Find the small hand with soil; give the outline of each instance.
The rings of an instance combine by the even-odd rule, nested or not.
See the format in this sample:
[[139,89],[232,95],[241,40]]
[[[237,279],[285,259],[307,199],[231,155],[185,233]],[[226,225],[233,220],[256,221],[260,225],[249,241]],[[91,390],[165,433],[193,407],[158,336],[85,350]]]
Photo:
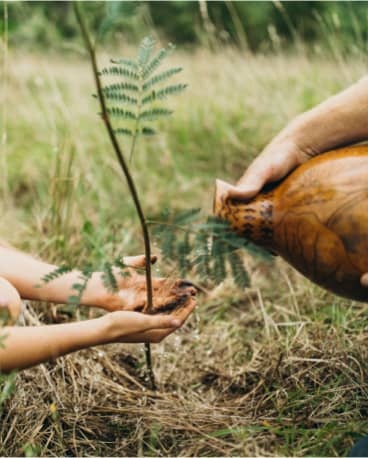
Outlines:
[[[119,291],[115,293],[107,291],[103,284],[101,273],[97,272],[93,275],[85,292],[82,299],[82,303],[86,305],[99,307],[111,312],[119,310],[141,312],[145,309],[147,295],[146,288],[146,279],[145,275],[137,272],[137,268],[143,270],[145,265],[145,256],[125,257],[124,262],[128,267],[122,271],[116,267],[114,274],[118,284]],[[165,278],[159,278],[155,277],[152,279],[153,291],[153,314],[162,313],[172,313],[176,316],[183,309],[187,310],[191,309],[195,301],[196,290],[190,282]],[[153,256],[150,261],[153,263],[157,260]]]
[[[117,311],[106,314],[103,318],[109,321],[109,325],[107,334],[107,342],[138,343],[159,343],[170,334],[181,327],[194,309],[196,305],[196,300],[192,296],[183,303],[168,315],[164,314],[149,315],[127,311]],[[134,332],[127,334],[125,330],[127,327]],[[128,325],[129,318],[134,321],[133,325]],[[140,330],[134,331],[134,327],[140,326]],[[141,329],[146,326],[146,330]]]

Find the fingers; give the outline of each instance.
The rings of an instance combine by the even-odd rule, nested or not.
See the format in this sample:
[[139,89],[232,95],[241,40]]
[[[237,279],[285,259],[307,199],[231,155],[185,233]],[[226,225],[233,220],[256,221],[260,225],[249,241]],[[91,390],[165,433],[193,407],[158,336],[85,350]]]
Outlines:
[[360,279],[362,286],[367,287],[368,287],[368,273],[364,273],[366,274],[362,275],[361,279]]
[[[157,329],[146,331],[139,336],[139,338],[145,342],[156,343],[160,343],[164,339],[179,328],[168,328],[166,329]],[[181,323],[179,327],[183,325],[192,312],[196,306],[196,301],[193,299],[191,299],[187,306],[172,313],[179,319]],[[138,336],[134,336],[137,339]],[[137,342],[137,340],[133,341]]]
[[176,330],[174,329],[165,329],[161,330],[151,330],[139,333],[132,334],[126,337],[121,339],[120,342],[125,343],[159,343],[170,334]]
[[187,319],[193,311],[197,304],[195,297],[191,297],[187,299],[187,301],[186,305],[177,309],[176,309],[172,312],[172,316],[176,318],[183,324]]
[[157,289],[158,294],[163,296],[168,299],[171,297],[174,299],[175,297],[179,297],[183,295],[192,296],[196,296],[197,290],[193,284],[193,283],[187,280],[180,279],[160,278],[154,278],[154,288]]
[[168,336],[172,333],[176,331],[178,327],[182,326],[190,314],[196,306],[195,300],[191,300],[189,304],[186,308],[172,314],[172,316],[176,315],[180,326],[172,327],[168,327],[160,329],[154,328],[140,332],[131,333],[127,336],[123,337],[119,340],[120,342],[131,343],[159,343]]
[[21,312],[21,299],[19,294],[16,288],[8,281],[4,278],[0,277],[0,308],[7,309],[12,319],[15,320],[18,318]]
[[250,199],[256,195],[263,187],[266,183],[276,181],[284,177],[296,166],[300,163],[300,157],[298,160],[298,149],[295,143],[289,140],[271,142],[261,154],[253,161],[237,184],[236,186],[230,186],[224,199],[233,198]]
[[[143,335],[148,332],[159,331],[165,336],[174,331],[182,325],[183,321],[178,317],[167,315],[147,315],[136,312],[127,312],[119,311],[110,313],[101,318],[107,323],[106,332],[106,342],[145,342]],[[136,336],[138,340],[133,337]]]
[[173,281],[169,279],[154,279],[154,307],[152,313],[155,314],[159,314],[174,313],[176,310],[186,308],[193,297],[196,295],[197,291],[195,287],[188,281],[178,280]]
[[271,171],[269,167],[262,167],[262,160],[259,166],[259,160],[255,160],[250,166],[246,172],[236,185],[234,186],[221,180],[216,180],[216,189],[214,206],[214,210],[216,214],[216,209],[221,208],[224,200],[233,198],[246,199],[250,199],[256,195],[262,188],[266,182],[270,179]]
[[274,172],[274,168],[260,156],[260,157],[251,164],[245,173],[239,181],[238,180],[237,186],[232,186],[228,191],[227,198],[236,198],[249,199],[256,195],[263,187],[266,182],[272,181]]
[[179,319],[179,317],[168,315],[144,315],[146,318],[146,326],[144,330],[159,329],[174,328],[179,328],[182,324],[182,320]]
[[[125,263],[128,267],[139,268],[144,268],[145,266],[145,257],[144,255],[141,255],[137,256],[132,256],[124,257],[123,259],[124,265]],[[154,264],[157,260],[157,256],[153,255],[151,257],[151,264]]]

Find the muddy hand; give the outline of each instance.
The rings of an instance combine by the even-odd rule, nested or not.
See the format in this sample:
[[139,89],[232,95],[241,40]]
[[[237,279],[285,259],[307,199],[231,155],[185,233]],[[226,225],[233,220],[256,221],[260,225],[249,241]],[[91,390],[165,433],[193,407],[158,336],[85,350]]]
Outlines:
[[[184,307],[177,308],[175,311],[170,314],[171,319],[175,321],[175,325],[167,326],[161,328],[151,329],[141,332],[132,333],[118,340],[121,342],[132,343],[139,343],[143,342],[148,343],[159,343],[170,334],[177,330],[177,329],[183,325],[194,309],[196,305],[196,298],[192,296],[186,303]],[[161,315],[157,314],[149,317],[152,319],[167,318],[167,315]],[[123,314],[132,312],[113,312]],[[138,314],[147,317],[149,315],[142,314]]]
[[[125,257],[123,262],[128,266],[122,273],[120,269],[115,269],[115,277],[117,281],[119,291],[116,293],[112,293],[106,290],[103,285],[101,272],[94,274],[87,289],[83,298],[84,304],[103,308],[108,311],[122,310],[135,311],[143,311],[146,305],[147,294],[146,287],[146,279],[144,272],[138,273],[135,269],[140,268],[144,269],[145,263],[145,256]],[[152,280],[153,294],[153,313],[169,313],[175,309],[185,307],[196,293],[196,290],[190,282],[185,281],[154,277]],[[157,258],[152,256],[151,263],[155,262]]]

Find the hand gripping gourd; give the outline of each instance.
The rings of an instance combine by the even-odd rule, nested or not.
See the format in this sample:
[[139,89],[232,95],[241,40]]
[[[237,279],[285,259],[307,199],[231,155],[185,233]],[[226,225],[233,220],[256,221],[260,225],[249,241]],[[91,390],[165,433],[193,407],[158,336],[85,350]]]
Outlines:
[[317,284],[339,295],[361,301],[368,301],[368,288],[361,286],[360,277],[368,271],[368,146],[354,146],[328,152],[311,159],[296,169],[282,181],[271,188],[266,188],[250,201],[223,198],[228,184],[217,179],[213,213],[222,219],[227,220],[238,233],[255,243],[281,256],[301,273]]

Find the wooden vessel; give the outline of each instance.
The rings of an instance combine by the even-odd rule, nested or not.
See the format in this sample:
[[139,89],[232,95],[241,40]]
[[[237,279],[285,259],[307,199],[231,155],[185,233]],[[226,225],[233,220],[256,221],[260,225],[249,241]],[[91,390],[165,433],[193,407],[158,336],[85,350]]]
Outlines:
[[224,199],[228,184],[217,179],[214,206],[214,214],[230,222],[232,227],[240,234],[257,244],[281,256],[300,272],[314,282],[330,291],[342,296],[361,301],[368,301],[368,288],[363,287],[360,282],[361,275],[368,272],[368,146],[354,146],[328,152],[311,159],[296,169],[282,181],[271,188],[262,190],[254,199],[247,201],[236,199]]

